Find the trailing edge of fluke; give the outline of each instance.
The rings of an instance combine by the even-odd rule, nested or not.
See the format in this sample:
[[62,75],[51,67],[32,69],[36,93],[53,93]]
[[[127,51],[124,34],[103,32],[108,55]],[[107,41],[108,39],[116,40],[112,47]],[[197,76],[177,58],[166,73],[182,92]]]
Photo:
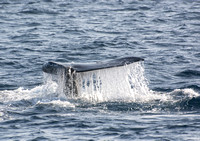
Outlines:
[[49,62],[44,65],[43,65],[42,69],[45,73],[56,74],[61,70],[69,71],[70,69],[70,72],[85,72],[97,70],[109,68],[118,67],[130,64],[136,62],[140,61],[144,61],[144,59],[137,57],[123,57],[125,58],[121,58],[109,60],[101,62],[89,63],[75,64],[77,63],[65,63]]

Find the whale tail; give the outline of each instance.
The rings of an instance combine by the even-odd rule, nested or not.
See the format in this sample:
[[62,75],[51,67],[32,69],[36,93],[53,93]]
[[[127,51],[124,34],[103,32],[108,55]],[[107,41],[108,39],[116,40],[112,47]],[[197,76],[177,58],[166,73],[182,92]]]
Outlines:
[[49,62],[44,65],[43,64],[42,70],[47,73],[53,74],[57,74],[60,70],[71,70],[71,72],[85,72],[97,70],[110,68],[124,66],[124,65],[128,65],[132,63],[140,61],[144,61],[144,59],[137,57],[124,57],[126,58],[121,58],[112,60],[104,61],[105,62],[88,63],[78,64],[74,63],[68,64],[70,63],[65,63]]
[[143,61],[144,61],[144,59],[137,57],[124,57],[126,58],[121,58],[117,59],[104,61],[105,62],[87,63],[80,64],[74,63],[65,63],[49,62],[44,65],[43,66],[42,68],[43,72],[55,75],[60,75],[64,76],[64,80],[63,82],[65,87],[64,87],[66,95],[68,96],[70,95],[74,96],[78,96],[78,90],[77,80],[77,74],[79,73],[92,71],[117,67],[128,65],[136,62]]

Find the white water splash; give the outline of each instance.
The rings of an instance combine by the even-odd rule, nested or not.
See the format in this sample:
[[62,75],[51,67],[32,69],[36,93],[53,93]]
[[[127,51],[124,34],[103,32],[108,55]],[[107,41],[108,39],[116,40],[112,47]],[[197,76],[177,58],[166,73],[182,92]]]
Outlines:
[[196,92],[192,89],[187,88],[185,89],[176,89],[169,93],[169,94],[173,99],[175,103],[176,100],[187,99],[191,99],[191,98],[200,96],[199,93]]
[[47,106],[52,108],[53,109],[58,109],[56,110],[62,109],[60,110],[70,108],[75,108],[75,105],[67,101],[55,100],[51,100],[53,101],[46,101],[48,102],[42,101],[38,101],[36,105],[45,105],[43,106],[47,105]]
[[19,88],[15,90],[8,90],[0,91],[0,102],[4,102],[2,103],[14,101],[27,100],[36,98],[37,99],[41,99],[46,98],[50,99],[50,97],[55,97],[55,94],[57,89],[57,85],[54,81],[53,83],[49,84],[51,83],[45,85],[37,86],[35,88],[28,90],[30,89],[25,89],[22,87]]
[[45,76],[45,82],[43,85],[37,86],[32,89],[25,89],[21,87],[15,90],[8,90],[0,91],[0,103],[4,104],[0,106],[0,120],[6,119],[8,118],[6,112],[8,110],[14,109],[15,111],[18,110],[23,110],[31,107],[40,106],[44,106],[49,107],[56,110],[65,110],[70,108],[71,109],[75,108],[75,105],[72,103],[66,100],[66,96],[64,100],[58,93],[57,94],[59,86],[58,85],[55,81],[52,81],[51,76],[47,75],[49,76]]
[[158,94],[153,93],[151,90],[149,90],[147,81],[144,75],[144,67],[142,62],[138,62],[124,66],[106,69],[92,71],[80,73],[77,73],[76,80],[78,90],[79,98],[92,102],[118,101],[135,102],[145,102],[151,100],[159,99],[163,99],[164,97]]

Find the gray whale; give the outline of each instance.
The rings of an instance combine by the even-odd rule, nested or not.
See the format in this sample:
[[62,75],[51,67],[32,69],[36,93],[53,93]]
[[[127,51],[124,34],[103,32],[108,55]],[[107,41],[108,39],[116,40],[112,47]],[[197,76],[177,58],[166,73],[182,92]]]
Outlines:
[[43,72],[55,75],[57,75],[61,74],[65,76],[64,82],[63,82],[65,87],[66,95],[78,96],[76,75],[77,73],[93,71],[97,70],[110,68],[123,66],[131,64],[136,62],[143,61],[144,61],[144,59],[137,57],[123,57],[125,58],[121,58],[104,61],[100,62],[90,63],[81,63],[83,64],[77,63],[67,63],[49,62],[45,64],[44,64],[42,68]]

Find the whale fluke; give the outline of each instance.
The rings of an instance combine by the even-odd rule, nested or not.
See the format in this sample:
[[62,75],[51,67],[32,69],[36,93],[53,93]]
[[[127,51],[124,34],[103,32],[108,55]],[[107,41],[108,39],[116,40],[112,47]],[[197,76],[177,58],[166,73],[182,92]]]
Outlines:
[[62,84],[64,86],[65,94],[68,96],[78,96],[78,83],[77,74],[81,73],[86,72],[104,69],[110,68],[123,66],[131,64],[136,62],[143,61],[144,61],[144,59],[137,57],[124,57],[126,58],[122,58],[104,61],[103,62],[89,63],[85,63],[81,64],[77,63],[65,63],[49,62],[44,65],[43,66],[42,68],[43,72],[55,75],[65,76],[64,77]]
[[42,70],[47,73],[54,74],[58,74],[56,73],[60,70],[71,70],[71,72],[85,72],[97,70],[102,69],[110,68],[114,67],[118,67],[130,64],[136,62],[140,61],[144,61],[144,59],[137,57],[124,57],[126,58],[122,58],[110,60],[102,62],[90,63],[81,63],[83,64],[75,63],[65,63],[49,62],[42,67]]

